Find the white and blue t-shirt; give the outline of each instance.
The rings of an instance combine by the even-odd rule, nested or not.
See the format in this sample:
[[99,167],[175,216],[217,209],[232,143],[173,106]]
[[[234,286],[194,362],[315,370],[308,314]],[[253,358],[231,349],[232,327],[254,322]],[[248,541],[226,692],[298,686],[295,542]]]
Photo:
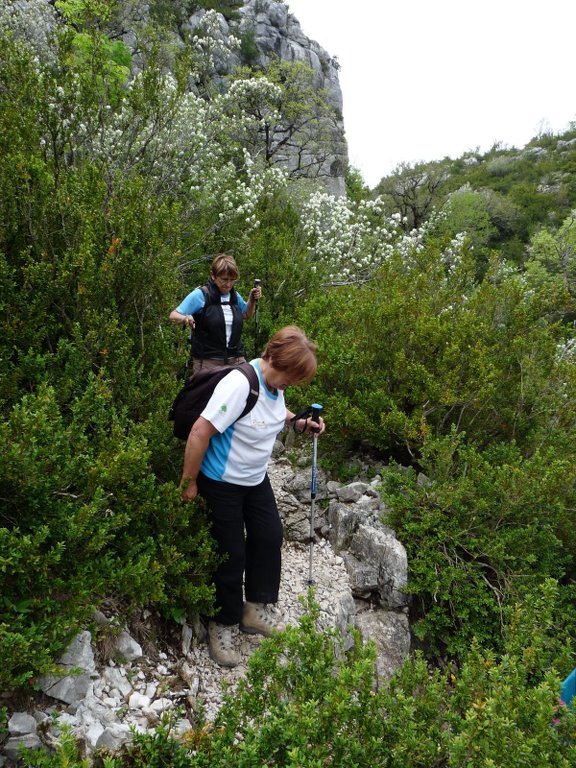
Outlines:
[[[175,310],[185,315],[193,315],[201,310],[205,304],[205,295],[201,287],[197,287],[192,292],[187,295]],[[233,317],[232,310],[229,303],[226,303],[222,308],[223,313],[226,326],[226,342],[229,346],[231,336],[233,321]],[[238,305],[243,313],[246,311],[247,303],[236,290]],[[221,302],[229,302],[230,300],[230,293],[222,294],[220,298]]]
[[218,431],[211,439],[201,465],[201,472],[211,479],[244,486],[256,486],[264,479],[276,437],[285,425],[286,409],[283,390],[278,390],[275,395],[265,386],[258,359],[250,362],[258,373],[260,383],[258,399],[253,409],[242,419],[238,419],[246,404],[250,386],[246,376],[240,371],[232,371],[218,383],[210,400],[201,415],[211,423]]

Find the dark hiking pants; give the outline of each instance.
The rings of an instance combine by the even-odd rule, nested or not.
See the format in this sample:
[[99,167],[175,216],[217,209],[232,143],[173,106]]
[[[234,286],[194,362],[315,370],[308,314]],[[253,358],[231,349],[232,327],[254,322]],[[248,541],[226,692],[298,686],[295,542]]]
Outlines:
[[218,544],[218,553],[226,558],[218,567],[214,578],[216,612],[212,620],[229,625],[239,623],[242,616],[244,597],[248,602],[277,603],[280,582],[283,530],[274,495],[268,476],[257,486],[242,486],[213,480],[200,473],[197,482],[199,492],[207,502],[212,535]]

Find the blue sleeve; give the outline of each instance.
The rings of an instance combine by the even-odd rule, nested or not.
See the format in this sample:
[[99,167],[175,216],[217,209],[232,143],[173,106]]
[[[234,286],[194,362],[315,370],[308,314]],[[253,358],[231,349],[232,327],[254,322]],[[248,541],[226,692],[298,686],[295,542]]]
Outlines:
[[237,292],[237,296],[238,304],[240,308],[243,313],[246,311],[247,305],[246,301],[243,299],[241,295]]
[[198,287],[185,297],[185,298],[175,310],[186,315],[193,315],[204,307],[205,299],[202,289]]

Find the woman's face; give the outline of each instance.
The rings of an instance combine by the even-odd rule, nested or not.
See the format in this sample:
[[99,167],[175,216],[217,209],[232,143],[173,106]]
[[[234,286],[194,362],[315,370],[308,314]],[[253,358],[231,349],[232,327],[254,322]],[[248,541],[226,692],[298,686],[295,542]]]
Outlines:
[[300,379],[295,374],[285,371],[278,370],[269,362],[265,374],[265,379],[267,386],[271,389],[285,390],[289,386],[299,383]]
[[217,276],[212,275],[213,280],[221,294],[226,294],[230,292],[234,285],[237,280],[237,278],[227,273],[225,274],[221,274]]

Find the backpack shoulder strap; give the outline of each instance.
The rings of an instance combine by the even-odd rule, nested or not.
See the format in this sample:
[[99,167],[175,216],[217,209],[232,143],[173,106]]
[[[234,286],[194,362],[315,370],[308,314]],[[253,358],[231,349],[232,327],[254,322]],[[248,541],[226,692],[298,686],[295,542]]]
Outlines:
[[250,386],[250,390],[247,398],[246,405],[242,412],[238,418],[242,418],[248,414],[254,407],[258,399],[259,393],[259,380],[258,373],[250,363],[244,363],[236,367],[241,370],[248,380]]
[[201,285],[203,286],[199,286],[199,287],[202,292],[204,296],[204,305],[203,309],[207,307],[210,303],[212,303],[211,299],[212,299],[210,291],[207,285]]
[[[204,305],[203,309],[212,304],[217,303],[214,298],[208,286],[209,285],[203,285],[199,286],[202,291],[204,295]],[[224,306],[229,305],[238,304],[237,293],[233,287],[230,292],[230,297],[228,301],[220,301],[219,303]]]

